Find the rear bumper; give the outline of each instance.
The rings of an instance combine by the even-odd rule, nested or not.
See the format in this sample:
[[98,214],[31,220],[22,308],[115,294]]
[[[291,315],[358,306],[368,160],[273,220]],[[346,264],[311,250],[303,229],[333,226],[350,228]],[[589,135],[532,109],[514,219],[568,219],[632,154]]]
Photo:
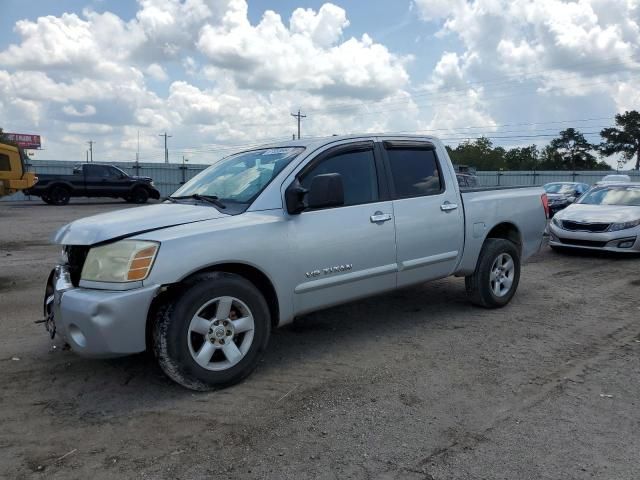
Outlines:
[[45,305],[53,314],[56,330],[69,344],[74,352],[82,356],[96,358],[108,358],[132,354],[144,351],[146,347],[146,320],[151,303],[160,287],[156,286],[145,287],[124,291],[110,291],[74,287],[70,280],[66,266],[57,266],[50,278],[49,297],[49,306]]
[[612,232],[602,232],[598,233],[573,231],[562,229],[551,223],[549,227],[549,245],[553,246],[560,247],[629,253],[636,253],[640,252],[640,229],[637,228]]

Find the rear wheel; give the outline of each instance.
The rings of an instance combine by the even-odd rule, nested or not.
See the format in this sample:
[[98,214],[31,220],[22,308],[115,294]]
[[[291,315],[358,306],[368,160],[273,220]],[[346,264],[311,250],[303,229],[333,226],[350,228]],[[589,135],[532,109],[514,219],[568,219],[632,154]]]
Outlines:
[[41,198],[44,202],[48,204],[52,204],[52,203],[49,197],[44,195],[42,196],[41,197]]
[[271,323],[269,311],[265,299],[256,287],[244,278],[231,273],[216,272],[200,275],[189,281],[181,295],[160,309],[153,331],[153,349],[160,366],[167,376],[186,388],[203,391],[226,387],[243,379],[255,369],[268,343]]
[[143,204],[147,202],[149,197],[149,193],[145,188],[141,187],[136,187],[128,198],[127,201],[138,204]]
[[520,256],[517,246],[510,240],[489,238],[484,242],[475,272],[465,278],[465,286],[472,303],[487,308],[498,308],[507,304],[515,294],[518,286],[520,274]]
[[65,205],[69,203],[71,194],[68,188],[61,185],[57,185],[50,188],[48,192],[47,197],[49,199],[49,203],[55,205]]

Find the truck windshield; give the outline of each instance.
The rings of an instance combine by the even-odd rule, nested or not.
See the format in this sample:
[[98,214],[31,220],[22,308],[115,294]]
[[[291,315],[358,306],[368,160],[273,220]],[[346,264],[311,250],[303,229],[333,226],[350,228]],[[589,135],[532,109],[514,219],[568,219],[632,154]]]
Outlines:
[[199,196],[215,197],[223,203],[229,202],[233,203],[250,204],[279,173],[285,167],[298,155],[303,151],[305,147],[284,147],[282,148],[269,148],[254,150],[233,155],[211,166],[196,176],[171,195],[175,199],[182,199],[186,197]]
[[595,188],[582,197],[578,202],[579,204],[602,205],[635,206],[640,206],[640,186],[609,186],[607,187]]

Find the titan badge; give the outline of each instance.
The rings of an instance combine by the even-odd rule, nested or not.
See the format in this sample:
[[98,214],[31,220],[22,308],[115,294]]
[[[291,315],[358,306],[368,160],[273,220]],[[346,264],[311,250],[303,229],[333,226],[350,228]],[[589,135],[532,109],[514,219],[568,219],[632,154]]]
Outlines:
[[343,264],[341,265],[313,270],[305,273],[306,278],[312,278],[317,277],[323,275],[327,275],[337,273],[346,272],[352,270],[353,266],[352,264]]

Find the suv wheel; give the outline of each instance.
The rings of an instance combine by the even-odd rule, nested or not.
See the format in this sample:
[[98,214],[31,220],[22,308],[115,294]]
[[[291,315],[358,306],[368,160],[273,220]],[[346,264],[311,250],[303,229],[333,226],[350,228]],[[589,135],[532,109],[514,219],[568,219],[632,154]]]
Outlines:
[[472,303],[487,308],[497,308],[505,306],[513,297],[518,287],[520,274],[520,256],[517,246],[510,240],[489,238],[485,241],[474,273],[465,278],[465,286]]
[[143,187],[137,187],[133,189],[130,198],[130,202],[138,204],[143,204],[147,202],[149,197],[148,191]]
[[250,374],[256,367],[267,345],[270,333],[271,321],[268,307],[263,296],[253,284],[238,275],[220,272],[200,275],[189,281],[180,295],[159,310],[153,330],[153,349],[161,368],[168,377],[186,388],[201,391],[211,390],[228,386],[238,382]]

